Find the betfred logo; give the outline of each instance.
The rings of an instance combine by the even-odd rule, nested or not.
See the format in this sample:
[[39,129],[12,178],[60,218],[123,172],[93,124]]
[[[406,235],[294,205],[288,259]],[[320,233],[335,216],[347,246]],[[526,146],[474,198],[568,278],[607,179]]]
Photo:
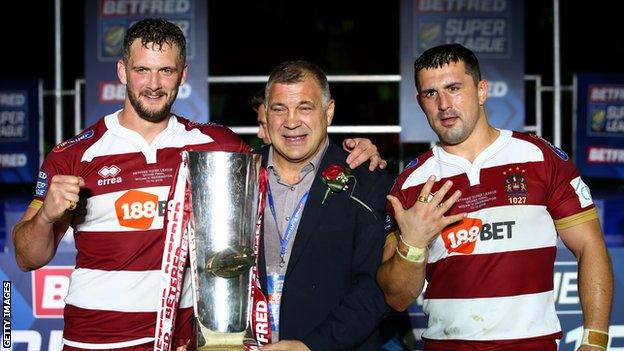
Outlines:
[[120,225],[126,227],[145,230],[151,227],[155,217],[164,215],[165,201],[159,202],[157,195],[137,190],[129,190],[115,201],[115,210]]
[[589,97],[591,102],[613,102],[624,101],[624,86],[618,85],[602,84],[604,85],[589,85]]
[[110,81],[112,82],[99,82],[99,103],[117,103],[125,100],[125,96],[126,90],[126,86],[120,83]]
[[72,266],[47,266],[36,270],[31,273],[32,281],[32,297],[33,315],[38,318],[63,318],[63,310],[65,306],[64,300],[68,292],[70,277],[73,270]]
[[477,240],[481,241],[511,239],[513,234],[513,227],[516,221],[493,222],[484,224],[481,219],[466,217],[461,221],[444,229],[441,234],[443,240],[448,253],[456,252],[463,254],[470,254],[474,252],[475,247]]

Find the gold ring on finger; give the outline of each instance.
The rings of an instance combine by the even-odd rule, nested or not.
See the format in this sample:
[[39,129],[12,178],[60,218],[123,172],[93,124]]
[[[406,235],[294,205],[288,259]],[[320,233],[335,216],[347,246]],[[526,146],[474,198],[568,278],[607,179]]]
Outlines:
[[417,201],[423,203],[428,203],[428,200],[426,196],[424,196],[420,195],[420,197],[419,195]]

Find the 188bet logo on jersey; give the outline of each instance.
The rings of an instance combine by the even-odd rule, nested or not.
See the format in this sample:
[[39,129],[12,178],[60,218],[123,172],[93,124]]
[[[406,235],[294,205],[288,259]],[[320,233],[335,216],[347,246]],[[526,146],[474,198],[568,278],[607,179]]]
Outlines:
[[481,219],[467,217],[457,223],[447,227],[440,233],[448,253],[454,252],[464,254],[470,254],[474,252],[477,241],[499,240],[512,238],[515,221],[505,221],[488,223],[484,223]]
[[126,227],[145,230],[151,228],[154,218],[158,216],[162,217],[164,213],[166,201],[159,201],[157,195],[139,190],[129,190],[115,201],[115,210],[120,225]]

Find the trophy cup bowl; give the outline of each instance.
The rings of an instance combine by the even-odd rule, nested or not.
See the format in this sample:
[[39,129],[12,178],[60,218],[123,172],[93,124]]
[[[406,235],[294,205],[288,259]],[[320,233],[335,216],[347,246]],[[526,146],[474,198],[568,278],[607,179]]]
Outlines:
[[198,350],[244,350],[244,343],[252,338],[250,330],[250,309],[251,269],[255,261],[253,251],[258,201],[258,177],[260,166],[260,155],[225,152],[203,152],[189,151],[188,155],[195,238],[196,271],[193,278],[195,284],[197,339]]

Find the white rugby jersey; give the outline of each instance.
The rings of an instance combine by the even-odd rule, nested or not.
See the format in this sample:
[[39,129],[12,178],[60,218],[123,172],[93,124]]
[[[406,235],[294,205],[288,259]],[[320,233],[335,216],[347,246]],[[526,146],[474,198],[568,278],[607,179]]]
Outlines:
[[[467,212],[467,218],[445,228],[431,244],[426,269],[427,288],[424,294],[423,310],[429,317],[428,326],[423,335],[424,339],[489,341],[526,339],[561,338],[561,331],[554,304],[553,291],[553,273],[558,229],[570,227],[598,217],[588,187],[584,184],[572,162],[565,153],[539,137],[501,129],[498,139],[477,156],[473,163],[444,151],[441,147],[437,146],[413,161],[399,177],[390,194],[399,198],[405,208],[413,207],[428,176],[435,175],[437,180],[432,192],[436,192],[446,180],[453,180],[453,186],[448,196],[457,189],[462,190],[462,196],[446,215]],[[397,227],[392,223],[388,228],[391,233]]]
[[[165,237],[163,222],[170,187],[183,150],[249,152],[249,147],[229,129],[216,125],[198,124],[177,116],[171,116],[167,127],[149,145],[140,134],[119,125],[118,111],[101,119],[79,135],[56,146],[48,155],[42,166],[34,200],[30,205],[39,208],[45,196],[50,178],[57,174],[81,176],[86,184],[80,194],[81,202],[87,202],[76,211],[72,223],[75,229],[75,242],[77,250],[76,265],[71,277],[64,315],[65,320],[64,343],[69,346],[88,349],[119,348],[142,344],[153,341],[159,297],[159,280]],[[174,334],[176,338],[190,338],[192,331],[189,322],[193,315],[190,279],[185,279]]]

